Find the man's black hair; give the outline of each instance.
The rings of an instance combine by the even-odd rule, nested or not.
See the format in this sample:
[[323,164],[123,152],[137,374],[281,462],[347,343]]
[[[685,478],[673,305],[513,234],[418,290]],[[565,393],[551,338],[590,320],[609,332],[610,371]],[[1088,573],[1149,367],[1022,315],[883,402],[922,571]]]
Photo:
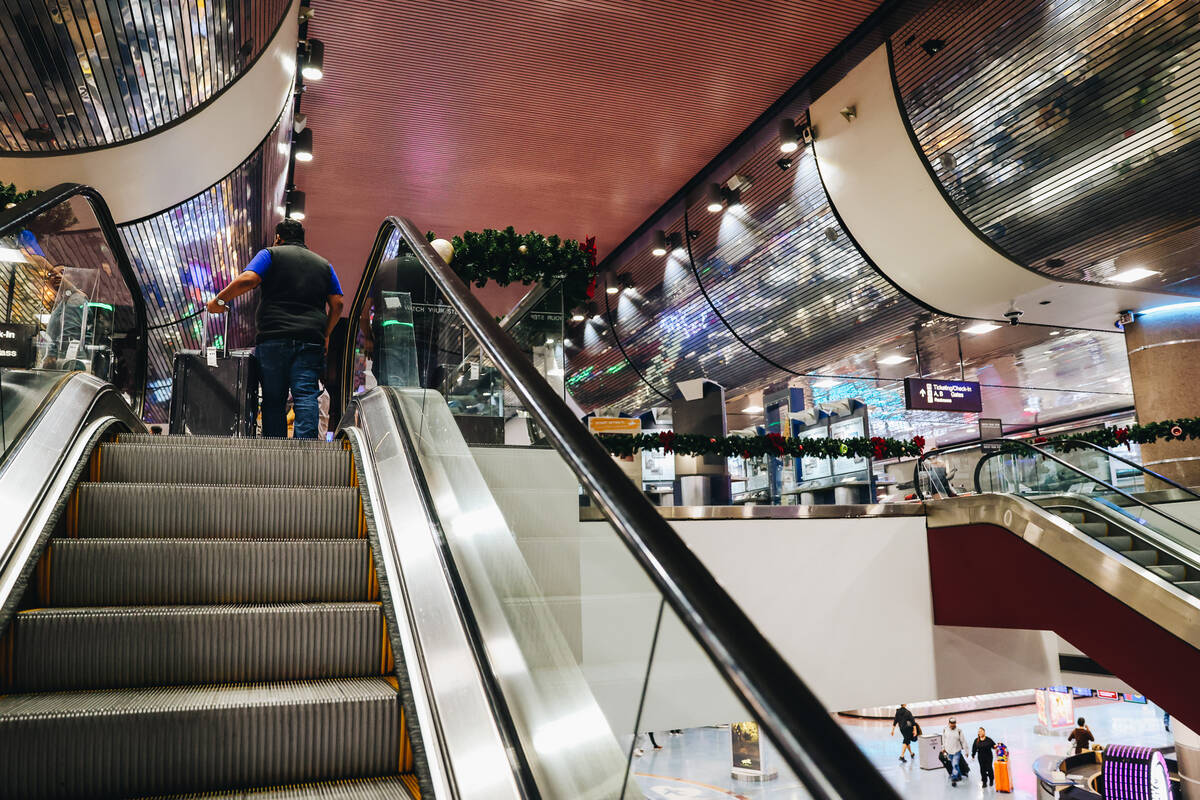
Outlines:
[[276,234],[282,239],[285,244],[298,244],[303,245],[305,242],[305,233],[303,225],[297,220],[288,217],[277,224],[275,230]]

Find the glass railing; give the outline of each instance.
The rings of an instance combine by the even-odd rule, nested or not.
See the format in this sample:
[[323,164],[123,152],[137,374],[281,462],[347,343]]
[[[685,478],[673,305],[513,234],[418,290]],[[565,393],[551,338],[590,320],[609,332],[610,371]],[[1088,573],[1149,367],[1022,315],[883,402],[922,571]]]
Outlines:
[[[885,798],[897,796],[809,690],[567,405],[562,383],[561,302],[552,291],[542,297],[545,306],[505,333],[408,221],[390,217],[381,228],[351,310],[358,332],[343,354],[344,400],[378,385],[395,386],[402,417],[413,438],[436,512],[463,584],[464,604],[483,620],[490,614],[504,625],[480,625],[481,645],[541,797],[641,797],[636,759],[646,730],[732,723],[731,739],[744,755],[735,766],[750,773],[778,770],[795,798]],[[580,484],[603,513],[603,521],[580,523],[577,510]],[[516,541],[520,549],[498,558],[489,547]],[[506,444],[504,448],[470,447],[466,444]],[[702,711],[695,708],[694,698],[706,698]]]
[[64,183],[0,214],[0,361],[4,403],[4,438],[7,448],[40,401],[34,401],[68,372],[87,372],[114,384],[136,411],[140,411],[146,370],[144,302],[114,222],[102,198],[92,188]]
[[[1087,442],[1068,440],[1035,444],[1024,440],[999,439],[935,449],[924,454],[915,467],[914,481],[921,499],[945,498],[963,494],[991,492],[1017,495],[1052,511],[1076,510],[1112,520],[1144,535],[1147,543],[1165,551],[1185,563],[1200,567],[1200,527],[1182,506],[1154,502],[1142,494],[1145,489],[1171,488],[1184,500],[1200,501],[1199,493],[1136,463],[1130,458]],[[965,489],[958,468],[971,463],[970,489]],[[1124,477],[1119,486],[1113,476],[1118,474]]]

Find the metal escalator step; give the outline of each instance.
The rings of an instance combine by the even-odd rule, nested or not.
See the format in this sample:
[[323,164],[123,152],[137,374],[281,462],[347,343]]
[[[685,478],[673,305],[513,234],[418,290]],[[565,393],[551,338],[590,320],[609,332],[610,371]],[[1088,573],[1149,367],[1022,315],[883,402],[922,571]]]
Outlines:
[[1149,566],[1149,571],[1171,582],[1177,583],[1185,580],[1187,571],[1183,565],[1166,565],[1162,566]]
[[361,538],[366,536],[358,490],[354,488],[327,487],[311,488],[261,487],[183,486],[152,483],[80,483],[76,490],[76,507],[71,517],[79,537],[118,538],[331,539]]
[[411,800],[420,795],[413,775],[398,775],[389,777],[362,779],[248,790],[243,791],[163,796],[141,800],[233,800]]
[[20,612],[14,618],[9,691],[21,692],[99,689],[168,685],[286,681],[378,675],[385,672],[389,650],[386,646],[382,611],[378,603],[252,605],[248,606],[158,606],[38,609]]
[[213,539],[141,539],[55,539],[41,561],[38,603],[43,606],[118,606],[240,603],[341,602],[378,600],[379,591],[367,539],[330,540],[248,541]]
[[1099,536],[1093,537],[1096,542],[1114,550],[1121,552],[1131,551],[1133,548],[1133,537],[1129,535],[1116,535],[1112,536]]
[[380,677],[251,685],[180,687],[9,695],[0,697],[0,753],[4,754],[5,769],[0,770],[0,797],[38,800],[45,798],[124,797],[217,791],[396,774],[401,743],[401,710],[393,683]]
[[1062,510],[1055,510],[1054,514],[1070,524],[1077,526],[1085,521],[1085,516],[1082,512]]
[[252,438],[245,438],[203,435],[157,435],[145,433],[120,433],[116,440],[122,444],[152,444],[160,447],[185,446],[196,446],[238,448],[261,448],[272,447],[302,449],[319,449],[344,450],[343,442],[329,442],[319,439],[289,439],[256,437]]
[[1103,522],[1081,522],[1079,523],[1073,523],[1076,528],[1087,535],[1095,538],[1107,536],[1109,532],[1109,526]]
[[1158,562],[1159,554],[1156,550],[1134,550],[1122,552],[1122,555],[1143,566],[1149,566],[1154,565]]
[[1200,581],[1180,581],[1175,583],[1176,586],[1182,590],[1196,597],[1200,597]]
[[105,443],[98,448],[100,482],[212,485],[308,487],[353,485],[353,461],[349,451],[338,449],[316,449],[297,452],[289,448],[248,446],[240,448],[195,446],[160,447],[148,444]]

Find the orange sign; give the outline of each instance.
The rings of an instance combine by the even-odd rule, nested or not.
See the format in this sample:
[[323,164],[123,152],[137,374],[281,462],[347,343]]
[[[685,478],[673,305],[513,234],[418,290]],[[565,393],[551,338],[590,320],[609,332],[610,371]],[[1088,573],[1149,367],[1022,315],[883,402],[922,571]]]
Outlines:
[[588,420],[590,431],[594,433],[613,433],[632,434],[641,432],[641,418],[603,417],[593,417]]

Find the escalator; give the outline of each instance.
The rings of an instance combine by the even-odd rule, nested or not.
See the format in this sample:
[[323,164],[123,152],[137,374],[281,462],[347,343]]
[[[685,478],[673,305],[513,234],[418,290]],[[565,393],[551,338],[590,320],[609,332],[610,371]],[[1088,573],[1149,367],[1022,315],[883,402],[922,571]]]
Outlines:
[[[1200,506],[1200,494],[1136,464],[1133,460],[1084,442],[1035,444],[1015,439],[930,450],[918,463],[915,480],[925,495],[935,620],[938,624],[1054,631],[1086,654],[1094,671],[1118,676],[1187,724],[1200,725],[1200,701],[1191,684],[1200,665],[1200,530],[1194,508]],[[973,464],[973,492],[955,491],[944,478]],[[1119,470],[1126,478],[1122,487],[1112,478]]]
[[[472,343],[458,349],[487,359],[491,385],[520,407],[543,449],[547,442],[611,522],[606,542],[573,543],[579,568],[602,546],[611,571],[598,575],[644,603],[645,614],[589,627],[587,597],[543,594],[536,564],[513,531],[462,432],[498,426],[463,423],[436,386],[369,386],[358,342],[348,341],[331,442],[150,435],[141,419],[146,333],[142,296],[98,195],[69,185],[0,216],[0,237],[28,247],[27,222],[60,202],[92,207],[128,292],[127,329],[114,345],[91,335],[87,359],[78,340],[47,343],[36,367],[6,380],[23,402],[6,406],[0,496],[0,798],[150,797],[588,799],[642,798],[633,758],[642,715],[674,675],[663,672],[662,653],[686,647],[734,709],[723,721],[753,720],[805,796],[822,800],[897,796],[802,682],[569,410],[560,393],[500,329],[408,220],[388,219],[380,230],[351,314],[358,320],[379,264],[403,241],[415,254]],[[584,669],[585,656],[600,650],[619,657],[600,678]]]

